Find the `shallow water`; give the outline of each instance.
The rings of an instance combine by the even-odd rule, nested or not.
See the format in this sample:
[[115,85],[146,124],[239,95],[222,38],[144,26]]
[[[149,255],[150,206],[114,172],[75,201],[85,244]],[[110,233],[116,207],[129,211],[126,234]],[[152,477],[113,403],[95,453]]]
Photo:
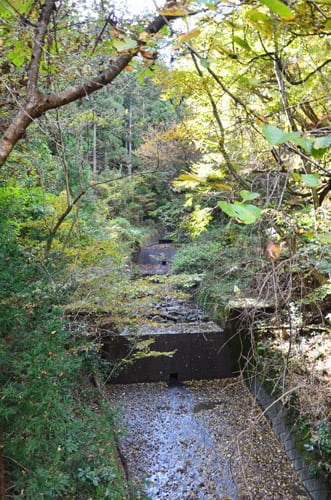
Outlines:
[[120,448],[130,478],[146,490],[149,497],[154,500],[174,500],[277,499],[308,499],[299,479],[267,422],[244,384],[238,379],[191,381],[169,387],[166,383],[115,385],[109,387],[109,394],[114,407],[122,408],[120,431]]

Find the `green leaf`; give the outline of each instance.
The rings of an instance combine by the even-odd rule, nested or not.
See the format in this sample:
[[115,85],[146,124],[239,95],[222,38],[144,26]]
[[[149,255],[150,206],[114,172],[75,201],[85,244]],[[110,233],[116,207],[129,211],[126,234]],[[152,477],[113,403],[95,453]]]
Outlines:
[[312,187],[318,187],[319,185],[319,178],[320,178],[318,174],[302,174],[301,176],[301,180],[304,184],[309,186]]
[[12,2],[11,3],[14,7],[15,5],[16,10],[19,10],[21,14],[24,14],[29,11],[35,2],[35,0],[30,0],[26,1],[18,0],[20,1]]
[[12,61],[15,66],[19,67],[23,65],[25,58],[24,54],[15,51],[11,51],[8,55],[8,58]]
[[287,134],[285,133],[280,129],[272,125],[262,125],[261,127],[262,131],[270,146],[271,147],[272,147],[278,144],[283,144],[281,143],[287,142]]
[[137,42],[128,38],[124,40],[118,39],[114,39],[113,42],[113,46],[119,51],[124,51],[136,48],[137,46]]
[[151,68],[149,67],[148,66],[145,72],[147,77],[150,77],[154,75],[154,74]]
[[317,159],[321,159],[323,157],[327,150],[327,148],[322,149],[318,149],[312,148],[311,153],[312,156]]
[[272,21],[270,17],[257,9],[252,9],[246,13],[246,17],[253,20],[262,22],[267,23],[272,23]]
[[232,217],[236,217],[236,215],[233,209],[233,205],[225,201],[219,201],[218,204],[221,209],[229,216]]
[[262,214],[262,210],[258,207],[254,205],[248,204],[244,206],[249,210],[250,213],[254,214],[256,218],[260,217]]
[[248,19],[259,32],[263,32],[267,35],[272,35],[272,22],[271,18],[264,13],[259,11],[258,9],[253,9],[249,11],[244,15],[248,18]]
[[250,84],[254,86],[258,86],[260,83],[260,81],[255,78],[247,78],[247,80]]
[[292,177],[296,180],[295,181],[299,182],[301,179],[301,174],[294,172],[291,173]]
[[237,202],[233,204],[223,201],[218,202],[218,204],[223,211],[228,215],[235,218],[240,222],[247,224],[254,223],[257,219],[262,213],[261,209],[255,206],[251,205],[245,205],[241,203]]
[[6,18],[10,16],[16,16],[17,12],[18,12],[22,15],[23,15],[29,11],[35,2],[35,0],[21,1],[23,0],[11,0],[11,2],[6,2],[9,4],[7,5],[3,5],[2,1],[0,4],[0,13],[1,17]]
[[246,190],[242,190],[241,192],[240,190],[240,194],[244,201],[250,201],[255,199],[259,197],[260,195],[259,193],[251,192],[250,192]]
[[318,233],[320,234],[314,233],[314,236],[320,243],[325,244],[331,244],[331,233]]
[[250,51],[252,50],[248,43],[243,39],[242,38],[235,35],[234,36],[233,34],[232,39],[236,44],[240,46],[246,50]]
[[294,179],[298,182],[300,182],[300,181],[304,184],[311,187],[317,187],[319,186],[319,182],[318,182],[320,178],[318,174],[299,174],[295,172],[290,173]]
[[209,68],[210,67],[210,63],[207,58],[201,58],[200,61],[201,65],[205,68]]
[[235,202],[233,209],[238,219],[242,222],[246,224],[250,224],[255,222],[257,218],[261,215],[262,211],[259,208],[252,205],[244,205],[238,202]]
[[282,144],[287,142],[291,140],[303,148],[306,152],[311,153],[313,148],[313,143],[310,139],[303,137],[301,132],[286,132],[272,125],[262,125],[261,127],[262,131],[270,146],[271,147],[278,144]]
[[311,140],[303,137],[301,132],[290,132],[292,133],[288,133],[288,140],[291,140],[303,148],[306,152],[311,153],[313,148],[313,144]]
[[145,79],[147,76],[147,72],[148,71],[144,70],[140,72],[139,72],[136,77],[136,78],[139,83],[143,83]]
[[325,27],[330,30],[331,30],[331,19],[328,19],[325,23]]
[[315,139],[314,138],[313,145],[314,149],[321,149],[328,148],[331,144],[331,135],[327,135],[329,136],[319,137]]
[[294,19],[294,15],[290,9],[282,2],[278,0],[260,0],[264,5],[268,6],[271,11],[277,14],[282,17],[285,21],[293,21]]

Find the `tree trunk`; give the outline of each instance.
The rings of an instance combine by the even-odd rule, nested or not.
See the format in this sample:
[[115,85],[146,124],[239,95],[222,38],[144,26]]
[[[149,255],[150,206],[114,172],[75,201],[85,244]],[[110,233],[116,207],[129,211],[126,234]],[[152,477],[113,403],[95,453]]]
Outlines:
[[[55,141],[57,153],[62,165],[65,178],[65,184],[67,200],[68,207],[72,202],[70,190],[69,174],[67,165],[65,147],[63,133],[61,124],[60,119],[59,112],[57,109],[56,116],[56,121],[60,139],[60,145],[57,140]],[[61,150],[60,148],[61,145]]]
[[93,173],[94,177],[96,177],[97,171],[97,126],[95,121],[93,124]]
[[17,142],[23,137],[25,132],[27,128],[36,116],[30,116],[27,110],[28,106],[26,106],[23,110],[19,112],[7,129],[2,138],[0,142],[0,167],[4,164]]
[[132,98],[130,95],[129,112],[129,122],[128,141],[128,175],[132,175]]

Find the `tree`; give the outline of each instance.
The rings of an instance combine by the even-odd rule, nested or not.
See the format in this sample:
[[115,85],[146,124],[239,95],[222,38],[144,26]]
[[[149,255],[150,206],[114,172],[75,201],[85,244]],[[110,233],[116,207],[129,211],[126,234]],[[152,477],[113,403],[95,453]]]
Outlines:
[[[142,38],[130,39],[124,31],[116,26],[117,21],[109,14],[98,37],[94,34],[94,46],[91,47],[91,40],[87,31],[77,31],[75,24],[83,24],[77,11],[69,16],[70,5],[62,2],[59,8],[55,0],[45,0],[41,5],[33,0],[24,4],[0,6],[0,14],[4,19],[5,23],[1,33],[2,49],[7,57],[1,68],[3,74],[12,73],[12,65],[21,78],[16,78],[16,88],[11,88],[5,77],[0,81],[11,97],[10,101],[1,104],[14,106],[16,114],[12,119],[8,117],[8,123],[4,124],[4,132],[0,142],[0,167],[4,164],[15,145],[32,122],[49,110],[59,108],[69,103],[82,98],[102,88],[113,81],[129,64],[133,58],[143,51],[144,57],[154,62],[156,55],[142,48],[147,44],[143,39],[159,32],[174,16],[170,17],[159,15],[146,27],[139,27],[144,34]],[[95,74],[90,74],[86,60],[83,69],[76,68],[77,74],[70,67],[76,57],[81,64],[83,58],[90,58],[96,51],[101,69]],[[97,47],[103,35],[108,35],[108,40],[102,51]],[[16,29],[10,31],[9,24],[14,23]],[[62,58],[68,66],[59,66]],[[82,78],[77,82],[78,73],[83,73]],[[60,71],[60,75],[56,79],[53,74]]]
[[[272,176],[273,182],[286,192],[307,200],[307,189],[310,189],[315,208],[319,207],[331,189],[330,174],[327,168],[328,157],[325,153],[330,143],[331,122],[328,113],[328,96],[326,92],[329,59],[327,38],[329,26],[327,6],[319,7],[303,0],[290,9],[276,0],[264,3],[270,8],[256,4],[252,6],[245,4],[228,12],[224,11],[223,16],[208,14],[200,20],[201,28],[195,28],[180,36],[175,49],[187,58],[185,68],[177,66],[169,75],[168,97],[185,95],[193,111],[187,121],[186,131],[207,155],[214,156],[215,170],[224,174],[229,173],[237,185],[247,189],[251,188],[249,178],[255,175],[261,177],[261,167]],[[266,150],[263,136],[269,140],[270,152]],[[215,156],[218,150],[220,157]]]
[[[306,259],[307,238],[315,241],[310,247],[322,255],[331,235],[326,233],[325,220],[328,216],[319,208],[331,190],[328,147],[331,143],[331,127],[328,105],[327,85],[329,64],[327,35],[330,27],[327,6],[320,7],[302,0],[290,8],[274,0],[253,5],[243,4],[220,15],[211,11],[200,19],[200,25],[179,36],[175,49],[181,58],[181,64],[159,77],[168,79],[168,88],[164,95],[169,98],[184,97],[191,111],[179,134],[197,145],[203,155],[188,171],[180,176],[177,185],[194,192],[189,195],[188,204],[195,200],[196,210],[190,215],[193,222],[204,216],[204,224],[208,223],[212,210],[217,218],[221,210],[240,223],[253,224],[263,217],[286,245],[291,256],[298,258],[298,251],[302,253],[301,267],[321,286],[325,283],[323,263],[316,262],[312,254]],[[303,202],[313,215],[303,226],[297,209]]]

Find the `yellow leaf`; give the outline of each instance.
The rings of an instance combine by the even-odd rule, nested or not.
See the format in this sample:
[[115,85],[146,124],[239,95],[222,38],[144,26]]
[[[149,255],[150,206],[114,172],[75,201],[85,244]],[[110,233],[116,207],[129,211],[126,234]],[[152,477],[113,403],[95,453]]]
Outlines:
[[157,9],[157,11],[159,15],[175,17],[179,17],[188,15],[188,10],[180,6],[180,3],[179,5],[175,5],[166,9]]
[[218,189],[226,189],[232,191],[232,188],[229,186],[223,184],[217,183],[219,184],[215,184],[214,187]]
[[178,36],[178,42],[176,46],[175,45],[174,50],[178,49],[184,43],[199,35],[201,31],[198,27],[196,27],[191,30],[183,34],[179,35]]
[[233,52],[230,50],[218,44],[215,48],[221,55],[225,55],[231,58],[232,59],[238,59],[238,55]]
[[268,120],[262,115],[260,115],[256,113],[255,112],[255,116],[259,124],[260,123],[269,124]]
[[177,179],[177,180],[186,181],[191,181],[200,182],[200,181],[199,177],[194,174],[181,174]]
[[144,31],[140,33],[138,39],[142,41],[146,40],[147,38],[151,36],[147,31]]

